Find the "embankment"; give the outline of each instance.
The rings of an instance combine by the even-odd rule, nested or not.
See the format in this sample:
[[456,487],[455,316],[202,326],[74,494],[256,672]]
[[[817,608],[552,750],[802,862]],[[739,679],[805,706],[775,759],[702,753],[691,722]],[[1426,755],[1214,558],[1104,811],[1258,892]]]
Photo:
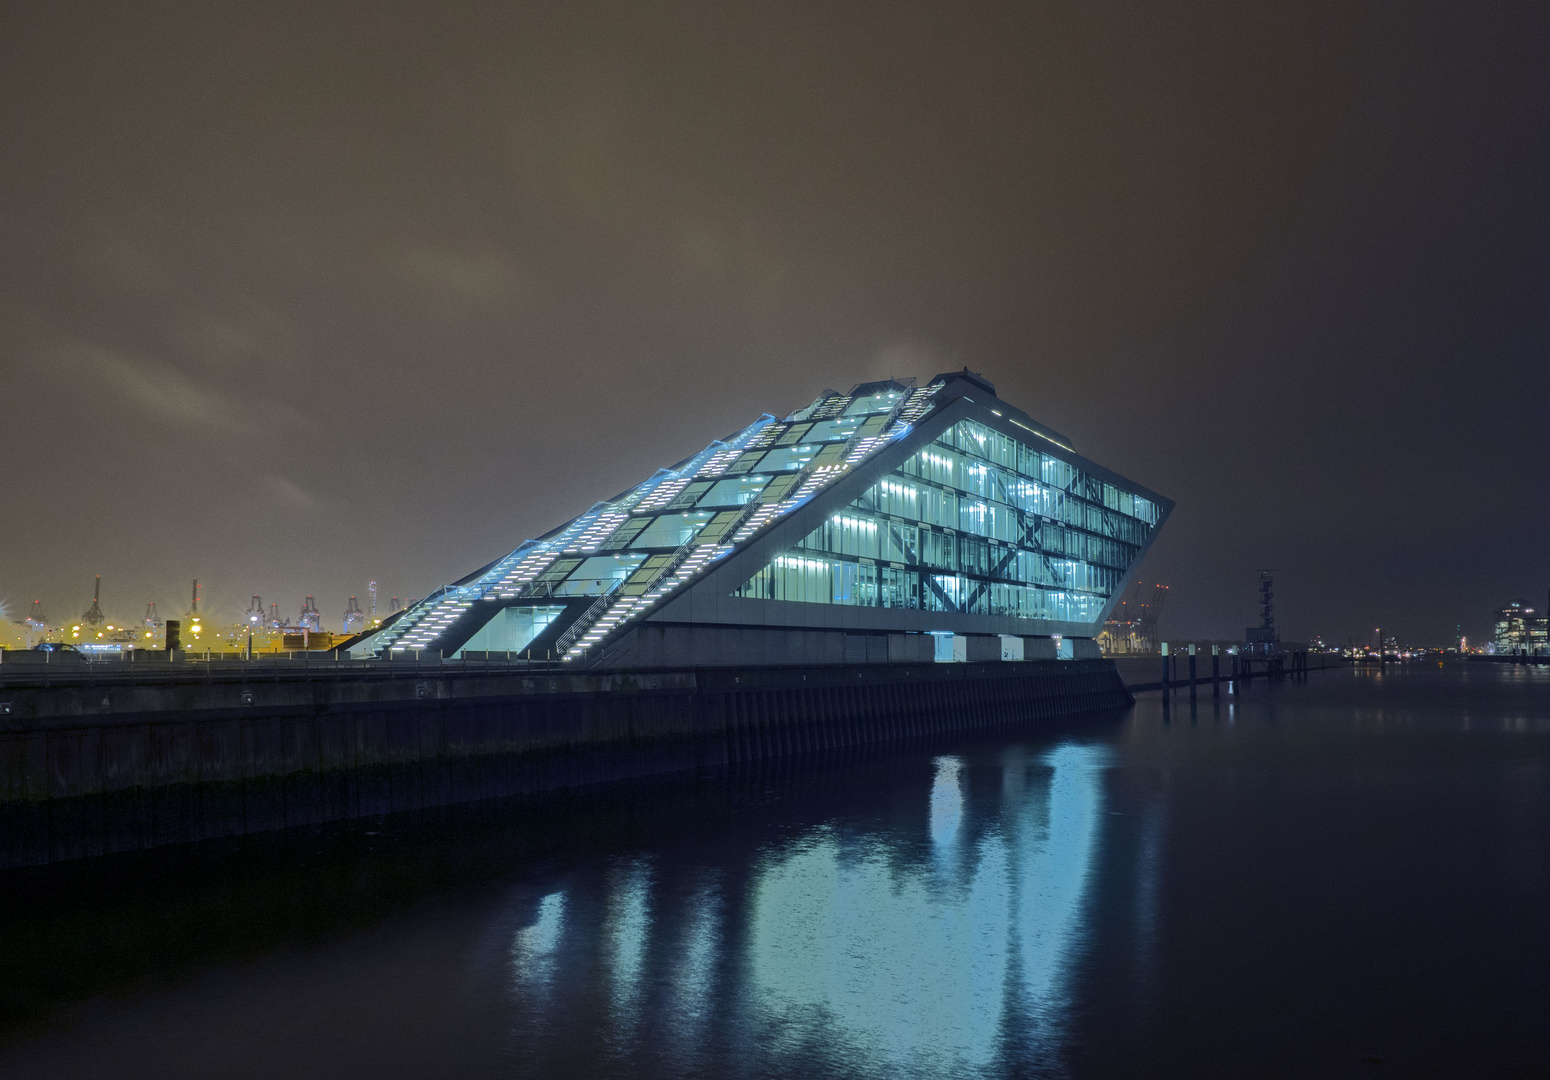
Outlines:
[[0,867],[29,865],[449,805],[605,781],[1064,717],[1126,706],[1133,700],[1110,660],[584,673],[442,665],[410,670],[338,664],[325,667],[170,665],[157,672],[86,672],[9,675],[0,686]]

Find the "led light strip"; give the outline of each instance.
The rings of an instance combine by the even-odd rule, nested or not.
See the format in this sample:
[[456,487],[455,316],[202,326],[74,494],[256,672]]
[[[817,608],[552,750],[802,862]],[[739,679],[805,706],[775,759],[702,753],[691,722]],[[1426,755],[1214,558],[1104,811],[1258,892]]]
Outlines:
[[621,525],[630,517],[629,510],[609,510],[598,515],[596,519],[581,535],[577,541],[577,548],[582,551],[593,552]]
[[639,503],[638,509],[643,511],[663,508],[680,494],[690,482],[689,476],[663,482],[653,491],[651,495]]

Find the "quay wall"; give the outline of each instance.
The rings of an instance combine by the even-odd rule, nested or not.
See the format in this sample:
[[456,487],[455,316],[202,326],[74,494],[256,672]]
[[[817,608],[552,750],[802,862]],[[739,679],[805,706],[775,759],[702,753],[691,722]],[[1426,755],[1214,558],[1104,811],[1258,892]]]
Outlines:
[[58,672],[0,684],[0,869],[429,808],[624,778],[730,764],[1069,716],[1127,706],[1134,700],[1109,660],[592,672],[469,669],[455,664],[392,672],[351,667],[225,671],[171,664],[152,677]]

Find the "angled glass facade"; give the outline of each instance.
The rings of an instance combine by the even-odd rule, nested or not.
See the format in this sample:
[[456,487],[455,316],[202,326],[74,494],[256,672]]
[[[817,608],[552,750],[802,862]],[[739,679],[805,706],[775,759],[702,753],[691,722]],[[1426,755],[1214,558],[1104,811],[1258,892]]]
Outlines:
[[[1082,461],[1062,438],[998,399],[990,383],[964,372],[939,376],[926,386],[891,380],[824,394],[780,420],[766,413],[753,423],[460,580],[438,590],[353,647],[352,654],[384,657],[430,649],[445,655],[533,650],[545,657],[575,661],[649,616],[681,619],[686,607],[675,600],[692,586],[695,612],[717,625],[799,625],[804,617],[767,610],[754,614],[749,599],[886,610],[888,627],[924,633],[941,623],[912,613],[999,617],[1000,623],[972,633],[1038,634],[1033,621],[1095,623],[1126,572],[1134,566],[1171,505]],[[823,511],[822,525],[810,528],[813,510]]]
[[1086,622],[1096,620],[1114,589],[1136,559],[1159,522],[1159,506],[1133,492],[1088,474],[1063,460],[977,422],[962,420],[745,582],[736,595],[749,598]]
[[596,610],[589,609],[583,633],[565,641],[566,652],[576,654],[731,553],[735,546],[789,513],[884,444],[907,433],[938,388],[890,382],[847,394],[829,392],[781,421],[768,414],[670,470],[666,468],[616,499],[596,505],[546,539],[529,542],[480,573],[476,580],[440,589],[371,642],[374,654],[420,650],[442,642],[476,602],[492,600],[542,606],[558,599],[594,598]]

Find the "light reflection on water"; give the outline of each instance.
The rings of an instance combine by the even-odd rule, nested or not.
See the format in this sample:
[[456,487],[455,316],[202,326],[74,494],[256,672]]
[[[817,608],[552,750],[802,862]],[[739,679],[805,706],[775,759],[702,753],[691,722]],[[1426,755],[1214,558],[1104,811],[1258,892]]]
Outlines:
[[[596,993],[606,1000],[606,1057],[621,1068],[664,1053],[675,1071],[696,1071],[733,1048],[712,1046],[714,1034],[731,1032],[769,1068],[818,1067],[853,1076],[941,1075],[982,1070],[1004,1055],[1006,1039],[1016,1037],[1019,1058],[1054,1065],[1067,1007],[1065,984],[1072,958],[1084,939],[1083,900],[1097,848],[1107,748],[1069,743],[1035,756],[1013,746],[1002,758],[999,796],[973,817],[966,812],[968,764],[957,756],[938,757],[926,799],[924,835],[904,828],[815,825],[769,849],[754,863],[739,896],[728,897],[714,874],[668,896],[646,861],[632,858],[604,875],[599,925],[567,920],[565,892],[543,896],[512,953],[522,1008],[541,1013],[558,983],[572,1001],[586,997],[586,934],[597,934]],[[541,1047],[543,1028],[527,1025],[522,1041],[535,1060],[563,1057],[561,1049]],[[575,1039],[575,1017],[568,1018],[551,1038]]]
[[1061,986],[1073,948],[1079,944],[1082,908],[1089,867],[1094,859],[1102,797],[1099,781],[1107,753],[1103,748],[1066,745],[1051,752],[1044,761],[1052,768],[1047,781],[1047,797],[1025,799],[1017,820],[1016,861],[1021,980],[1026,996],[1022,1003],[1032,1018],[1052,1027],[1061,1022]]
[[607,979],[610,992],[610,1024],[614,1038],[629,1035],[639,1017],[642,974],[645,965],[650,915],[650,872],[644,860],[632,860],[614,869],[610,876],[607,912],[603,928]]
[[671,962],[666,1006],[662,1020],[667,1037],[665,1044],[681,1069],[701,1063],[705,1056],[705,1043],[712,1022],[718,975],[717,961],[722,935],[722,902],[717,882],[707,880],[694,889],[684,906],[681,936]]

